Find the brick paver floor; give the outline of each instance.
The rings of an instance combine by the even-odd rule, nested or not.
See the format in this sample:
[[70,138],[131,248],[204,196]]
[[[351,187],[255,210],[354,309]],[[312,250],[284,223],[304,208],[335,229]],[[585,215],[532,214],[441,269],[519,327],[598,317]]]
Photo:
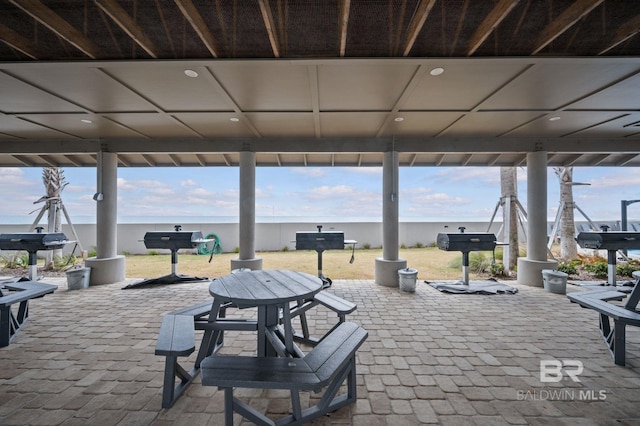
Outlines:
[[[589,425],[640,424],[640,330],[631,326],[627,334],[627,367],[615,366],[599,334],[597,313],[570,303],[565,296],[509,282],[520,290],[514,295],[459,295],[440,293],[419,280],[415,294],[380,286],[368,280],[335,280],[331,292],[357,303],[358,309],[348,317],[368,330],[369,337],[357,354],[358,402],[317,421],[316,425],[412,425],[431,424],[454,425],[546,424]],[[0,425],[223,425],[223,394],[215,388],[203,387],[198,377],[171,409],[161,409],[164,358],[153,355],[162,314],[209,298],[208,283],[193,283],[122,290],[123,283],[68,291],[64,280],[44,279],[60,286],[55,293],[30,302],[31,319],[8,347],[0,348]],[[287,412],[289,405],[287,392],[239,390],[235,393],[274,417]],[[255,348],[255,335],[235,332],[226,334],[224,353],[250,355]],[[319,307],[308,313],[311,329],[318,335],[331,328],[336,315]],[[561,381],[541,382],[540,361],[564,362]],[[546,370],[545,379],[560,379],[558,372]],[[252,317],[251,310],[241,310],[233,314]],[[582,287],[570,286],[568,291],[583,291]],[[248,424],[237,417],[235,425]],[[566,372],[578,372],[573,380]],[[579,373],[577,360],[584,368]]]

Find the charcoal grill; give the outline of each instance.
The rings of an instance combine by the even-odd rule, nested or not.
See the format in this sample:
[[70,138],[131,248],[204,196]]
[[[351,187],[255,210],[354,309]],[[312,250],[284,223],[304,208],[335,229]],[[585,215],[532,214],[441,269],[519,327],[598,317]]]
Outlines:
[[[0,250],[10,250],[21,251],[23,250],[28,252],[28,269],[29,267],[28,278],[29,281],[37,281],[37,252],[60,249],[70,242],[64,233],[48,233],[42,232],[43,227],[37,227],[36,232],[24,233],[12,233],[0,234]],[[22,278],[19,280],[27,280]]]
[[171,252],[171,273],[160,277],[147,279],[125,286],[124,289],[136,288],[144,286],[168,284],[177,284],[187,282],[204,281],[210,278],[185,275],[177,273],[178,257],[178,250],[196,248],[202,244],[212,241],[204,238],[202,232],[198,231],[182,231],[181,225],[174,225],[175,231],[159,231],[147,232],[144,237],[144,244],[147,249],[169,249]]
[[608,232],[609,226],[601,226],[602,232],[589,231],[579,233],[576,239],[578,244],[583,248],[601,250],[607,250],[608,258],[608,285],[616,286],[616,252],[619,250],[636,249],[640,249],[640,233],[627,231],[622,231]]
[[463,284],[469,285],[469,253],[472,251],[493,251],[497,244],[495,234],[487,233],[464,233],[465,227],[459,227],[460,233],[439,233],[437,236],[437,245],[440,250],[449,251],[458,251],[462,252],[462,260]]
[[322,266],[322,253],[326,250],[338,249],[340,250],[344,249],[345,245],[352,245],[352,255],[349,263],[354,263],[355,246],[358,242],[354,240],[345,240],[343,231],[338,231],[322,232],[323,225],[317,225],[317,231],[300,231],[296,232],[296,250],[315,250],[318,255],[318,276],[323,282],[325,288],[332,284],[331,279],[323,275]]

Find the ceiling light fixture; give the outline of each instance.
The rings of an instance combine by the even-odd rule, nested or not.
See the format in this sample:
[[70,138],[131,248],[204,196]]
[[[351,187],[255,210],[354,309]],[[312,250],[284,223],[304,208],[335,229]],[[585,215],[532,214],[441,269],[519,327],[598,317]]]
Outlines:
[[239,122],[240,120],[240,119],[236,117],[232,117],[231,116],[230,121],[235,122]]
[[199,74],[195,71],[190,69],[186,69],[185,71],[184,69],[184,74],[189,77],[194,78],[198,77]]
[[88,124],[92,124],[93,122],[92,120],[86,119],[81,119],[80,121],[83,123]]
[[394,118],[395,123],[396,122],[400,122],[404,121],[404,118],[402,117],[398,117]]
[[552,116],[554,117],[550,117],[549,120],[550,121],[557,121],[561,119],[561,117],[557,116]]
[[444,73],[444,68],[440,67],[438,67],[431,69],[430,74],[430,75],[434,76],[438,76]]

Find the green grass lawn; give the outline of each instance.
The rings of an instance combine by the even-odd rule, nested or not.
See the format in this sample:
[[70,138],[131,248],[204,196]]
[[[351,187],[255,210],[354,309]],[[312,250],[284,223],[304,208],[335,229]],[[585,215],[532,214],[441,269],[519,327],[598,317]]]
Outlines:
[[[460,279],[462,274],[461,269],[461,253],[441,251],[435,247],[402,249],[399,252],[399,257],[406,260],[409,267],[417,269],[419,279]],[[355,261],[350,265],[351,249],[331,250],[323,252],[323,274],[333,280],[340,279],[374,279],[375,259],[382,256],[382,249],[356,249],[355,254]],[[235,253],[215,254],[209,264],[209,255],[179,254],[178,273],[182,274],[211,277],[226,275],[230,272],[231,260],[239,256]],[[259,252],[255,255],[263,259],[263,269],[283,269],[301,271],[317,275],[317,253],[313,251],[292,251]],[[150,278],[164,275],[171,272],[170,254],[160,254],[158,255],[129,255],[126,260],[126,276],[132,278]],[[487,278],[471,273],[470,278]]]

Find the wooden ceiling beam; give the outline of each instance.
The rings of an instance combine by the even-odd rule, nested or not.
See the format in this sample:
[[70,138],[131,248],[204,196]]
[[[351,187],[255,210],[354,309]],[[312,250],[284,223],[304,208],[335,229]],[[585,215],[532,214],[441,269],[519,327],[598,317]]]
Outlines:
[[602,3],[605,0],[577,0],[563,12],[541,32],[536,41],[535,47],[531,55],[535,55],[564,32]]
[[99,59],[99,49],[92,41],[62,18],[52,10],[37,0],[9,0],[12,4],[26,13],[60,37],[78,49],[91,59]]
[[340,57],[344,57],[346,52],[347,32],[348,28],[348,24],[350,12],[350,0],[340,0],[339,19],[339,34],[340,42],[339,53]]
[[635,154],[628,154],[624,156],[619,160],[615,163],[615,166],[625,166],[639,155],[637,154],[633,153]]
[[427,18],[436,1],[437,0],[420,0],[418,5],[409,25],[405,38],[405,42],[402,51],[402,56],[408,56],[413,46],[418,35],[422,29]]
[[149,166],[156,166],[157,164],[150,155],[144,154],[142,154],[142,158],[146,161]]
[[181,166],[182,163],[181,162],[176,154],[168,154],[168,155],[170,159],[176,167],[177,166]]
[[41,55],[38,51],[37,47],[29,40],[5,25],[0,24],[0,41],[4,43],[10,47],[35,60],[40,59]]
[[466,56],[471,56],[484,42],[495,29],[508,15],[518,3],[520,0],[500,0],[493,9],[487,16],[476,30],[470,40],[466,54]]
[[120,6],[116,0],[95,0],[97,6],[103,11],[124,31],[131,37],[133,41],[137,44],[154,59],[158,58],[157,50],[154,44],[145,33],[142,29],[126,11]]
[[174,0],[176,4],[193,29],[198,35],[213,57],[217,58],[219,54],[217,44],[212,34],[204,20],[191,0]]
[[195,157],[198,162],[199,165],[202,166],[206,166],[207,163],[206,160],[202,154],[195,154]]
[[276,27],[272,12],[268,0],[258,0],[258,1],[263,19],[269,38],[270,42],[274,55],[274,57],[279,58],[280,56],[280,46],[276,32]]
[[16,159],[16,160],[20,162],[24,165],[30,167],[34,166],[35,164],[33,161],[29,160],[26,156],[22,155],[12,155],[10,156]]
[[606,53],[610,50],[634,36],[640,32],[640,15],[637,15],[624,23],[619,27],[614,38],[607,47],[598,53],[598,55],[602,55]]

